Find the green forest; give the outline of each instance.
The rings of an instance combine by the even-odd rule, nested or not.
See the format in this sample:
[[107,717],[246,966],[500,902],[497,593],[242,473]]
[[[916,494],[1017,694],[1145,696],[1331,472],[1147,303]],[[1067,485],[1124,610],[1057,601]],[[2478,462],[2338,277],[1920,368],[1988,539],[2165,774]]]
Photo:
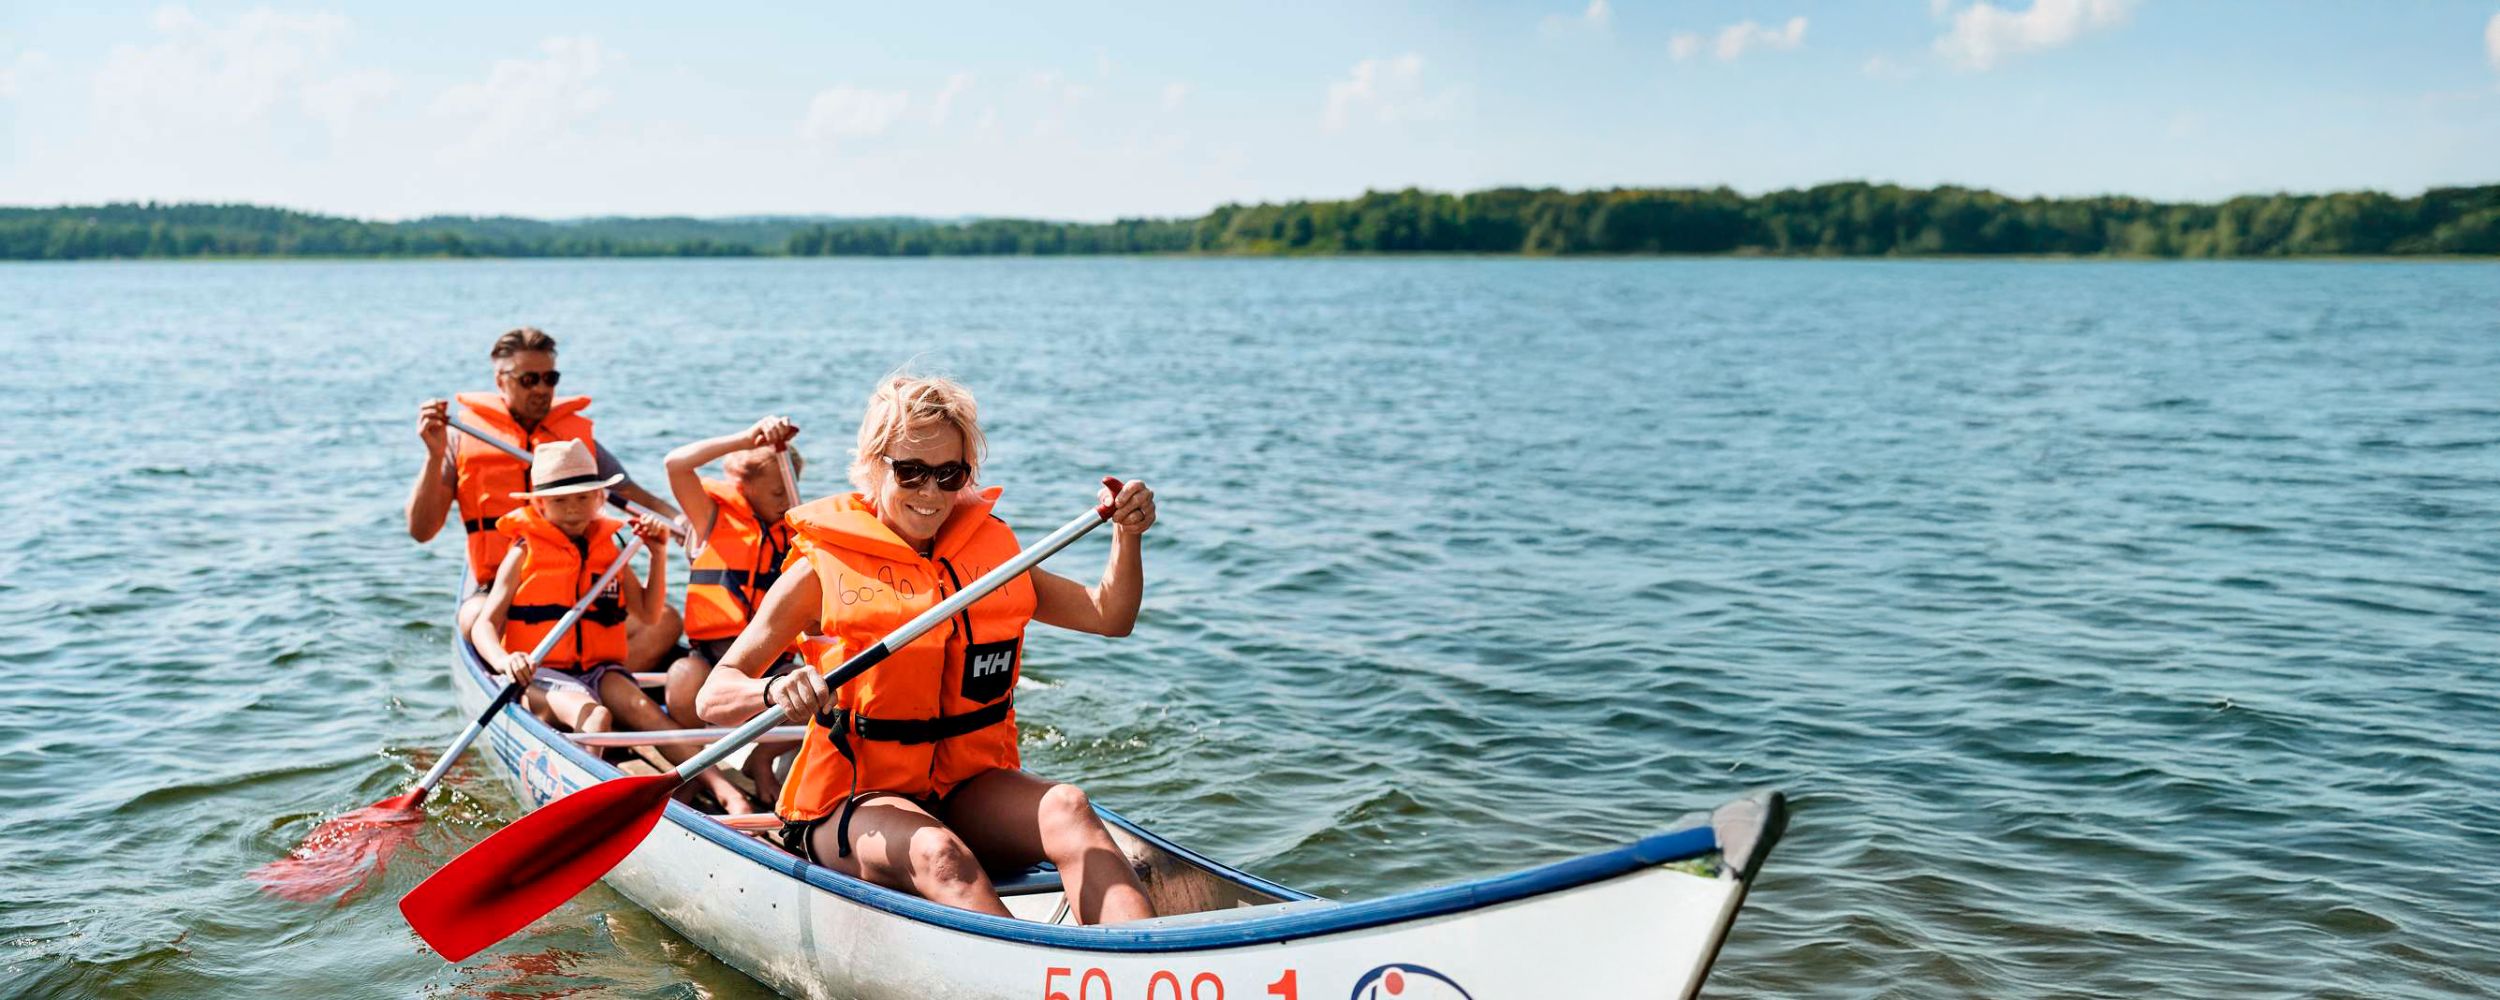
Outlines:
[[1721,254],[1788,256],[2068,255],[2158,258],[2500,254],[2500,185],[2434,189],[2409,199],[2371,192],[2253,195],[2216,203],[2167,203],[2122,197],[2019,199],[1977,189],[1838,183],[1748,196],[1726,188],[1571,190],[1511,188],[1452,194],[1407,189],[1344,200],[1222,206],[1202,217],[1086,223],[1001,219],[951,221],[908,218],[601,218],[557,221],[443,216],[387,224],[247,205],[137,204],[52,208],[0,208],[0,260],[273,256],[390,257],[858,256],[1165,254],[1247,255],[1435,253],[1556,255]]

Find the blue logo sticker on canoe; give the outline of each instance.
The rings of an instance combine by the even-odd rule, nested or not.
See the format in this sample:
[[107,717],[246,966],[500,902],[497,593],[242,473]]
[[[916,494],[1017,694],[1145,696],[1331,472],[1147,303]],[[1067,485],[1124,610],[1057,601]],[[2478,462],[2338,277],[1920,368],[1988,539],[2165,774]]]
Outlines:
[[1454,981],[1438,972],[1418,965],[1406,964],[1390,964],[1374,969],[1359,978],[1348,1000],[1472,1000],[1471,995]]

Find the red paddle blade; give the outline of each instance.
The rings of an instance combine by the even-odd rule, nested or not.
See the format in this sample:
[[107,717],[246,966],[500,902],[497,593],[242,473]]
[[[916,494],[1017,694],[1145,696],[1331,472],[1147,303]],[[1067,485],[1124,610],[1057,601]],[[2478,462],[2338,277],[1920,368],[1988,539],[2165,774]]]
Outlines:
[[422,796],[403,795],[340,815],[320,824],[286,857],[253,870],[250,877],[270,895],[301,902],[313,902],[356,889],[381,872],[393,852],[413,838],[424,817],[414,806]]
[[457,857],[402,898],[400,908],[409,925],[445,959],[457,962],[503,939],[567,901],[612,869],[646,837],[661,817],[679,779],[674,773],[615,778],[577,791],[519,819]]

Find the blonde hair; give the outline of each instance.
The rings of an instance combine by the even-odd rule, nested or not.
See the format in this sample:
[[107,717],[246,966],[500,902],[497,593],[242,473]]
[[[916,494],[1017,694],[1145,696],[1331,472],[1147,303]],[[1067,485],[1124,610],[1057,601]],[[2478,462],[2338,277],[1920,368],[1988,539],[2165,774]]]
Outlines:
[[985,438],[977,422],[977,405],[971,392],[950,378],[898,372],[887,377],[871,395],[861,425],[856,450],[849,471],[850,482],[862,492],[872,492],[882,465],[881,456],[913,426],[937,423],[951,426],[960,436],[964,450],[964,461],[973,468],[975,480],[985,449]]
[[[724,472],[734,479],[742,481],[767,472],[778,474],[772,470],[776,453],[770,448],[754,448],[733,452],[721,461]],[[793,476],[804,474],[806,463],[795,444],[784,445],[793,467]]]

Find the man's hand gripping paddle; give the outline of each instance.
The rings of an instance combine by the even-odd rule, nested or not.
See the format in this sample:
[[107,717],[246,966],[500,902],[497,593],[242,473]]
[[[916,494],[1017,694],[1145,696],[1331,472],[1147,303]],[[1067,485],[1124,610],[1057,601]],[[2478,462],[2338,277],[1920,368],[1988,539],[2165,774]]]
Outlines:
[[[402,898],[399,908],[412,928],[445,959],[457,962],[505,938],[575,896],[629,855],[660,821],[673,790],[784,720],[782,708],[769,707],[672,771],[655,775],[618,777],[582,789],[526,815],[464,852]],[[838,688],[939,624],[1109,520],[1113,507],[1106,503],[1073,520],[826,674],[827,688]],[[1105,479],[1116,498],[1119,481]]]

